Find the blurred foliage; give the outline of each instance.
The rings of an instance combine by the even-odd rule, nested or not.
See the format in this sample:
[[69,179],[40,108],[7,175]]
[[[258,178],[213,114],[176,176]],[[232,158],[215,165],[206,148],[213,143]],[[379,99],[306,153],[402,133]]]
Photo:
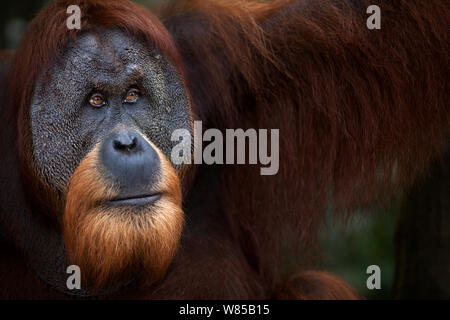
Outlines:
[[[322,261],[322,269],[337,274],[352,285],[363,296],[368,299],[389,299],[393,298],[394,262],[394,236],[399,203],[395,202],[386,210],[379,209],[354,215],[349,222],[335,222],[331,215],[326,228],[322,229],[321,242],[324,251]],[[366,273],[367,267],[371,265],[378,265],[381,270],[381,289],[368,290],[366,283],[367,279],[370,275]]]
[[44,5],[48,1],[44,0],[19,0],[15,1],[7,1],[1,3],[0,18],[0,49],[12,49],[16,48],[26,27],[28,21],[31,20]]
[[[333,223],[331,217],[327,228],[322,231],[322,242],[324,250],[323,269],[337,274],[354,286],[362,295],[369,299],[387,299],[392,297],[392,287],[394,272],[394,248],[393,237],[395,225],[395,217],[396,207],[394,206],[389,210],[368,214],[354,218],[345,225],[341,223]],[[12,49],[16,48],[25,29],[27,22],[32,19],[48,0],[19,0],[15,1],[2,2],[0,14],[0,49]],[[366,268],[373,264],[381,266],[382,290],[368,290],[366,286],[367,275]],[[160,3],[164,3],[164,0],[135,0],[140,4],[152,7]]]

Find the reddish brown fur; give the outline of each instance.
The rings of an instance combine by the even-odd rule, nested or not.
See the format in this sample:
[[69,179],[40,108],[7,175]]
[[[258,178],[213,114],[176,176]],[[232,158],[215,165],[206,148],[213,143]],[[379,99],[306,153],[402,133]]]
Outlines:
[[[337,213],[345,213],[378,201],[384,201],[392,192],[408,186],[417,176],[425,172],[430,162],[445,149],[450,128],[449,85],[449,25],[450,3],[446,1],[401,1],[377,3],[372,1],[321,1],[297,1],[298,8],[271,15],[271,10],[295,1],[278,1],[254,6],[242,5],[235,1],[184,1],[192,16],[170,18],[166,24],[173,35],[184,57],[188,57],[187,73],[194,102],[194,112],[211,127],[228,128],[280,128],[280,171],[276,177],[260,177],[258,167],[230,167],[225,170],[227,182],[223,189],[223,203],[235,236],[259,268],[259,272],[270,288],[289,276],[301,265],[308,265],[307,251],[314,245],[318,229],[324,221],[326,209],[331,203]],[[372,4],[378,4],[382,11],[382,30],[367,30],[365,9]],[[291,269],[285,262],[296,256]],[[174,11],[185,11],[179,3]]]
[[83,282],[89,286],[98,290],[114,286],[120,285],[136,276],[141,276],[142,285],[148,286],[162,278],[174,256],[177,249],[183,224],[183,214],[181,206],[181,188],[179,180],[171,165],[159,149],[149,141],[160,157],[162,175],[155,188],[162,193],[161,199],[146,208],[108,207],[107,202],[118,195],[118,188],[106,180],[101,173],[101,166],[98,162],[98,147],[89,153],[72,176],[67,196],[65,212],[63,217],[64,225],[63,229],[65,244],[68,256],[70,262],[79,266],[82,271]]
[[[223,168],[220,177],[221,212],[225,213],[232,235],[232,240],[219,227],[204,237],[211,241],[205,248],[194,245],[206,243],[201,234],[192,241],[169,277],[156,290],[144,296],[157,297],[220,297],[354,298],[354,292],[339,280],[326,274],[314,272],[304,273],[290,281],[299,268],[306,268],[309,260],[306,254],[315,241],[318,229],[324,221],[326,209],[331,202],[337,212],[346,212],[387,198],[393,190],[406,187],[419,175],[425,172],[430,162],[445,148],[450,128],[448,73],[450,56],[448,48],[450,3],[444,0],[384,2],[380,4],[382,12],[382,30],[372,32],[365,27],[365,9],[375,1],[323,1],[298,1],[298,8],[282,9],[294,1],[277,1],[268,3],[181,1],[170,13],[186,12],[168,19],[166,23],[185,62],[187,82],[193,98],[193,113],[209,127],[226,128],[280,128],[280,171],[275,177],[260,177],[258,167],[240,166]],[[67,3],[85,7],[82,31],[98,26],[106,27],[119,26],[134,34],[142,35],[164,52],[180,71],[183,67],[172,39],[155,18],[142,9],[125,1],[62,1],[49,6],[32,22],[16,55],[12,80],[14,104],[18,109],[22,158],[32,166],[26,110],[38,73],[56,58],[57,51],[77,33],[66,31],[65,24]],[[187,279],[193,280],[190,286],[182,282]],[[74,204],[81,194],[75,192]],[[226,263],[227,270],[220,269]]]

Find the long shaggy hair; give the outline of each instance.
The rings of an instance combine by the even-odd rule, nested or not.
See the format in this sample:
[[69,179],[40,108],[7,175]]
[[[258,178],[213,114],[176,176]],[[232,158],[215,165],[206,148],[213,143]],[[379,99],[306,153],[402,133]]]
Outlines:
[[[392,193],[405,189],[419,176],[425,173],[431,161],[440,155],[447,146],[450,133],[450,106],[448,73],[450,69],[449,30],[450,2],[441,0],[419,1],[280,0],[268,2],[245,1],[180,0],[167,10],[165,22],[186,62],[186,73],[192,96],[194,112],[203,122],[205,128],[280,128],[280,162],[278,175],[271,177],[260,177],[258,168],[250,166],[231,166],[223,169],[222,206],[234,233],[251,263],[270,287],[311,261],[306,253],[316,244],[319,227],[324,223],[327,210],[331,206],[340,217],[375,203],[386,203]],[[366,8],[377,3],[381,9],[382,30],[369,30],[366,26]]]

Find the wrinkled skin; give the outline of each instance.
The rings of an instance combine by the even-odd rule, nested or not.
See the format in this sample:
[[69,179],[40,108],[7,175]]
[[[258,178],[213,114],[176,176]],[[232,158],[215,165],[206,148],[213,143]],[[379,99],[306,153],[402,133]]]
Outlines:
[[[170,138],[173,130],[181,128],[191,130],[188,100],[181,81],[172,65],[156,49],[150,50],[140,42],[116,29],[95,34],[89,33],[80,36],[68,46],[60,62],[53,65],[50,71],[50,78],[43,74],[37,85],[30,109],[31,128],[35,166],[39,177],[58,190],[65,190],[73,173],[81,161],[95,144],[117,127],[135,128],[157,145],[169,160],[172,146],[179,142],[172,142]],[[98,92],[106,98],[106,105],[99,108],[92,107],[88,102],[91,95]],[[125,94],[129,88],[139,88],[140,94],[135,104],[124,103]]]

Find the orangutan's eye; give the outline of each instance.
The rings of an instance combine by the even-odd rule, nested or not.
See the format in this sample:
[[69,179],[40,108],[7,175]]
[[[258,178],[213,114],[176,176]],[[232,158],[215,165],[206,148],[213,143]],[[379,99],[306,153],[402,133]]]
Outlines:
[[94,93],[89,100],[89,103],[94,107],[99,108],[105,105],[105,101],[104,96],[98,93]]
[[128,91],[126,95],[125,100],[124,102],[129,103],[135,103],[137,100],[139,96],[139,90],[134,88]]

